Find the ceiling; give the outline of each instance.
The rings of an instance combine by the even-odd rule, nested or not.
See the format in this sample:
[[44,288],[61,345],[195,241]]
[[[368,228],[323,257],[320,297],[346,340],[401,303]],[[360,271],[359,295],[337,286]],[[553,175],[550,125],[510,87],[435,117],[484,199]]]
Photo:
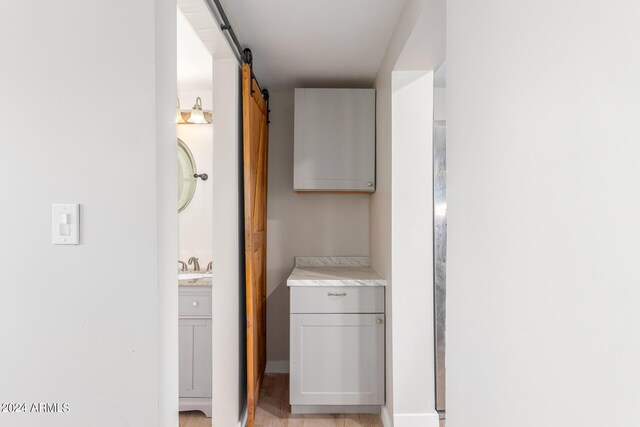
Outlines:
[[212,57],[207,48],[202,42],[200,37],[192,27],[180,10],[177,11],[177,73],[178,93],[187,92],[208,91],[212,91]]
[[254,61],[254,70],[261,86],[271,89],[280,89],[298,87],[335,87],[344,86],[361,87],[371,86],[378,70],[406,0],[222,0],[223,5],[241,45],[252,50]]
[[213,59],[233,58],[234,54],[216,21],[213,17],[207,5],[205,0],[177,0],[178,9],[178,13],[183,15],[209,51]]

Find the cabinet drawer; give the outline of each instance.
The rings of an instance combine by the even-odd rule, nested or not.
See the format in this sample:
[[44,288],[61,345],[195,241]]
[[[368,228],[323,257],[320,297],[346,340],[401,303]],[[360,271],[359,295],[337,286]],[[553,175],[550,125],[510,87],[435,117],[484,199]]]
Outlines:
[[209,292],[202,292],[180,293],[179,296],[179,316],[211,316],[211,295]]
[[290,313],[384,313],[384,287],[340,287],[291,287],[291,294]]

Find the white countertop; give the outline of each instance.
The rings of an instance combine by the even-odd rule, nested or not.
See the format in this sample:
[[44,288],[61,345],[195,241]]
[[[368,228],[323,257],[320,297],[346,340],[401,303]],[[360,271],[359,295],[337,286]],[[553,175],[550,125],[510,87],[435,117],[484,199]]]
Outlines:
[[211,287],[212,285],[212,279],[210,278],[202,278],[198,279],[193,279],[179,280],[178,283],[179,286],[196,287]]
[[[358,263],[361,265],[348,265],[345,259],[352,259],[356,257],[332,257],[336,262],[337,265],[308,265],[310,257],[305,257],[297,259],[296,266],[290,275],[287,281],[287,286],[311,286],[315,287],[326,286],[347,286],[351,287],[372,286],[386,286],[386,281],[366,263]],[[323,261],[330,257],[322,257]],[[357,257],[362,260],[365,257]],[[303,259],[305,262],[298,262]]]
[[212,287],[212,274],[209,272],[179,272],[178,277],[178,286],[201,287]]

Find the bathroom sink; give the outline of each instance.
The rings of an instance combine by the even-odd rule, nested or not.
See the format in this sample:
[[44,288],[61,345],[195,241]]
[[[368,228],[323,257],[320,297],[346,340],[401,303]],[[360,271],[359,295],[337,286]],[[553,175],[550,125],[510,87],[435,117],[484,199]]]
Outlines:
[[210,273],[194,272],[186,272],[184,273],[180,272],[178,278],[180,280],[191,280],[207,278],[211,278],[212,274]]

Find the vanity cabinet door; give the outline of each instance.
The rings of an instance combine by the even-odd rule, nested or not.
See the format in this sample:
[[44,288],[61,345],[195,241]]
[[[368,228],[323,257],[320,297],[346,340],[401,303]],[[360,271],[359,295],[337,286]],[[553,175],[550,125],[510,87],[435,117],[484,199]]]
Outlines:
[[210,319],[185,319],[181,318],[179,321],[179,397],[212,397],[212,383],[212,332]]
[[291,353],[290,404],[295,405],[375,405],[384,403],[384,314],[291,314]]

